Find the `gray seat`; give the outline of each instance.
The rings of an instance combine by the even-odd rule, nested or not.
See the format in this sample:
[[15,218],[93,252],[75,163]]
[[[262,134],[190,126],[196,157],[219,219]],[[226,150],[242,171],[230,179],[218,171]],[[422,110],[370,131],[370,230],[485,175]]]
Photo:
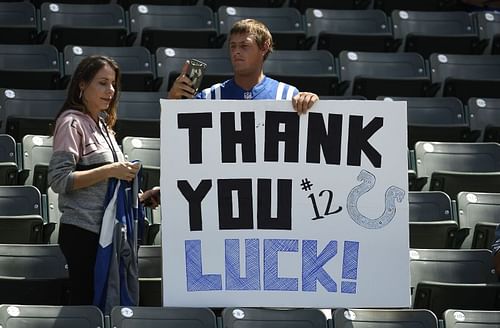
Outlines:
[[100,4],[80,4],[53,3],[43,2],[40,7],[41,27],[41,32],[45,37],[45,42],[53,44],[61,53],[66,45],[95,46],[122,46],[126,45],[128,31],[126,22],[124,9],[116,3]]
[[53,46],[45,44],[4,44],[0,46],[0,88],[37,89],[57,89],[59,86],[60,78],[59,55],[57,49]]
[[27,2],[0,2],[0,44],[23,44],[38,43],[38,34],[36,10],[35,6],[31,3]]
[[446,328],[472,328],[481,327],[486,328],[490,327],[491,328],[498,327],[500,320],[500,311],[463,310],[457,309],[449,309],[444,312],[444,324]]
[[500,99],[490,98],[473,98],[475,97],[469,99],[468,104],[468,110],[471,130],[479,134],[478,140],[486,142],[500,142]]
[[484,223],[488,222],[496,224],[500,224],[500,193],[463,192],[459,192],[457,198],[458,217],[460,228],[464,228],[469,229],[469,234],[461,246],[463,248],[471,248],[473,239],[474,231],[475,228],[478,223]]
[[61,327],[84,328],[89,328],[104,327],[104,317],[101,311],[97,307],[88,305],[83,306],[55,305],[51,306],[31,305],[5,305],[0,305],[0,325],[5,328],[15,328],[19,327],[30,328],[44,328]]
[[424,58],[420,55],[416,53],[388,53],[343,51],[339,54],[340,78],[339,94],[354,95],[360,95],[364,96],[368,99],[375,99],[380,96],[401,97],[413,97],[432,96],[434,92],[431,87],[430,77],[426,69],[426,64]]
[[82,59],[90,55],[103,55],[108,56],[114,59],[120,67],[121,77],[121,91],[153,91],[156,87],[155,82],[156,77],[154,71],[154,67],[151,54],[145,47],[105,47],[75,46],[69,45],[64,47],[63,53],[64,71],[64,76],[65,82],[68,82]]
[[339,10],[367,9],[372,4],[372,0],[337,0],[333,1],[329,0],[289,0],[289,6],[299,9],[300,13],[305,13],[308,8],[326,9]]
[[68,299],[68,292],[67,288],[68,280],[68,270],[66,261],[59,245],[19,245],[21,244],[13,245],[0,244],[0,304],[25,304],[48,305],[63,305],[67,303]]
[[312,49],[324,49],[329,51],[336,57],[342,50],[372,52],[381,52],[392,51],[396,49],[393,36],[392,26],[389,19],[383,11],[370,9],[362,10],[339,10],[317,9],[314,8],[307,9],[304,16],[306,21],[307,31],[307,36],[314,41]]
[[473,232],[473,236],[471,244],[471,248],[476,249],[490,249],[493,243],[496,239],[496,231],[498,224],[490,222],[480,222],[475,225]]
[[66,90],[38,90],[16,89],[0,89],[0,105],[2,109],[0,116],[2,123],[0,129],[1,133],[7,133],[13,137],[18,143],[22,142],[23,137],[28,134],[35,135],[49,135],[53,126],[55,118],[62,106],[66,97]]
[[23,165],[23,169],[29,173],[24,183],[26,185],[32,185],[38,188],[42,194],[45,194],[48,187],[47,176],[47,171],[49,162],[52,155],[52,147],[53,137],[45,135],[25,135],[22,140]]
[[466,12],[458,11],[436,11],[432,12],[418,11],[396,10],[392,12],[392,21],[394,25],[394,38],[402,41],[402,50],[406,52],[418,52],[427,59],[431,53],[454,54],[481,54],[486,46],[486,42],[480,42],[478,32],[473,17]]
[[500,97],[498,91],[500,87],[500,57],[493,55],[468,55],[446,54],[430,54],[429,61],[432,74],[431,75],[432,82],[441,85],[437,95],[442,96],[453,96],[459,98],[463,103],[467,103],[468,99],[472,97],[496,98]]
[[[293,326],[300,322],[301,326],[312,328],[327,328],[327,321],[325,316],[321,310],[312,308],[308,309],[279,309],[257,308],[224,308],[222,312],[222,324],[228,328],[236,328],[234,327],[245,328],[255,327],[264,328],[283,328]],[[238,311],[243,316],[237,316],[233,315],[234,311]]]
[[196,328],[216,328],[217,326],[215,314],[210,308],[191,308],[185,307],[181,308],[169,307],[150,307],[140,306],[138,307],[114,307],[111,312],[110,317],[110,322],[112,327],[121,328],[142,328],[146,327],[150,328],[171,327]]
[[372,327],[389,328],[394,327],[409,328],[418,327],[435,328],[439,327],[437,318],[431,311],[422,309],[419,310],[415,309],[349,309],[339,308],[333,310],[332,319],[336,328],[357,328]]
[[480,39],[487,41],[487,47],[484,52],[488,54],[500,54],[500,13],[492,11],[479,11],[471,14],[477,21]]
[[13,137],[7,134],[0,134],[0,185],[13,185],[18,183],[18,175],[17,148],[16,143]]
[[285,2],[285,0],[254,0],[250,1],[234,0],[200,0],[204,5],[208,6],[215,12],[217,12],[218,8],[222,6],[234,6],[255,7],[259,7],[263,8],[267,7],[271,8],[276,7],[281,7]]
[[197,48],[211,48],[217,46],[217,29],[214,14],[209,7],[200,5],[184,6],[156,5],[132,4],[129,9],[129,20],[131,36],[134,45],[147,47],[153,54],[160,47]]
[[397,0],[374,0],[374,8],[381,9],[385,11],[389,15],[395,10],[427,11],[442,11],[455,10],[457,7],[457,0],[407,0],[403,1]]

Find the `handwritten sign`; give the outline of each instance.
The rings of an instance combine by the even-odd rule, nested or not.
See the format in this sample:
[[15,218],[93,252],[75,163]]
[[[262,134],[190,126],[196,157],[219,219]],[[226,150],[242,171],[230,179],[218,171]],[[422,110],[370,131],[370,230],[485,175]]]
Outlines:
[[408,238],[406,103],[374,101],[320,101],[305,115],[296,115],[289,101],[239,101],[161,100],[161,179],[163,267],[163,305],[168,306],[202,306],[215,307],[238,306],[273,307],[406,307],[410,306]]

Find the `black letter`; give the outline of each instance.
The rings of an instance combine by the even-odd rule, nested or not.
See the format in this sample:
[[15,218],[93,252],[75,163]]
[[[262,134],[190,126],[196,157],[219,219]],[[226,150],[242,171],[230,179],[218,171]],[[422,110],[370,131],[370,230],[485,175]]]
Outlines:
[[363,116],[349,116],[349,129],[348,152],[347,165],[360,166],[361,156],[361,152],[364,152],[374,167],[379,168],[381,167],[381,156],[379,152],[369,144],[368,139],[378,130],[383,126],[383,117],[376,117],[367,124],[365,128],[362,127]]
[[212,128],[212,113],[182,113],[178,115],[178,128],[188,128],[189,144],[189,158],[190,164],[197,164],[202,163],[202,128]]
[[212,183],[211,180],[202,180],[196,189],[197,190],[193,190],[188,181],[184,180],[177,181],[178,188],[181,192],[189,204],[189,211],[190,231],[201,231],[202,229],[201,202],[211,188]]
[[241,112],[241,130],[236,132],[235,127],[234,112],[227,112],[225,113],[221,113],[221,139],[222,161],[224,163],[236,163],[236,144],[241,143],[242,157],[243,162],[256,162],[255,128],[255,120],[253,112]]
[[292,180],[286,179],[278,179],[277,208],[277,218],[271,218],[271,179],[258,179],[258,192],[257,225],[258,229],[285,230],[291,230],[292,189]]
[[[298,162],[299,142],[299,116],[294,112],[279,112],[267,111],[265,121],[265,141],[264,160],[271,162],[271,161],[278,162],[278,157],[279,141],[285,141],[285,162]],[[280,133],[279,129],[280,122],[285,124],[285,131]]]
[[[252,184],[251,179],[218,179],[218,197],[219,219],[219,227],[221,230],[226,229],[253,229],[253,217]],[[233,217],[232,208],[233,201],[232,194],[233,189],[238,192],[238,217]]]
[[311,111],[308,115],[308,131],[306,155],[306,161],[309,163],[320,163],[320,152],[322,148],[326,164],[340,165],[342,132],[342,115],[338,114],[329,114],[328,119],[328,130],[325,130],[325,125],[323,119],[323,115],[320,113],[313,113]]

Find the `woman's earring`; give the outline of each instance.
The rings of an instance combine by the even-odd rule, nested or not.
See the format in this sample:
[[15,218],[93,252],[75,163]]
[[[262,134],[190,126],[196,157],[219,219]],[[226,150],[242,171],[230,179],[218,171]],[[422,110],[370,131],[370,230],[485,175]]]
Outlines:
[[82,89],[80,91],[79,98],[81,101],[82,97],[83,91]]

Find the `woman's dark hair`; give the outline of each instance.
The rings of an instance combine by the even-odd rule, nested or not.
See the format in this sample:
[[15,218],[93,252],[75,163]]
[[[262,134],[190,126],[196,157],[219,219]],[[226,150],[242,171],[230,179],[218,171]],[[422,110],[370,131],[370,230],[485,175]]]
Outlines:
[[121,76],[120,70],[118,64],[113,59],[106,56],[95,55],[84,58],[78,65],[72,76],[66,99],[61,109],[57,115],[56,120],[64,111],[72,109],[85,113],[89,113],[85,105],[81,93],[80,86],[81,82],[88,84],[91,82],[101,68],[103,68],[107,63],[115,72],[115,92],[109,106],[106,110],[107,115],[105,119],[106,125],[112,130],[117,118],[117,102],[119,95]]

